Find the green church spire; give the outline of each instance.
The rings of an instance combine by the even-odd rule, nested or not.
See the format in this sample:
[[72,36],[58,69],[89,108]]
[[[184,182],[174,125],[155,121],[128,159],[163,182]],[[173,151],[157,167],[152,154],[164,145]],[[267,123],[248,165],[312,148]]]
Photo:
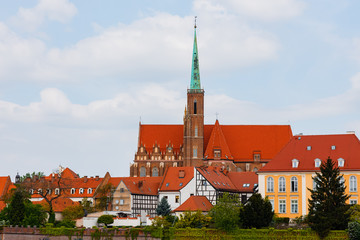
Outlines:
[[201,89],[200,80],[199,64],[198,55],[197,43],[196,32],[196,27],[197,29],[196,22],[196,18],[195,16],[194,34],[194,42],[193,49],[192,66],[191,81],[190,85],[190,89]]

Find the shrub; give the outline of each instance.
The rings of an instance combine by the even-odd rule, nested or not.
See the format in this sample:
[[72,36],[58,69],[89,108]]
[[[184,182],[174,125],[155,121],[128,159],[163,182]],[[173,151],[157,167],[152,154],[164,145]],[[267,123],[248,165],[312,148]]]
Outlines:
[[97,222],[99,223],[97,224],[102,223],[103,223],[107,228],[108,224],[112,224],[114,221],[113,216],[111,215],[103,215],[99,217]]
[[349,239],[353,240],[360,239],[360,223],[356,221],[351,221],[353,222],[349,222],[348,225]]

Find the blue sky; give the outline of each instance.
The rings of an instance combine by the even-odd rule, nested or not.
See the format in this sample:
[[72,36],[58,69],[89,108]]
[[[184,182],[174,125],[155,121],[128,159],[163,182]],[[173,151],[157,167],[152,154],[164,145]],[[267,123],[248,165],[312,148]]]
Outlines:
[[70,168],[82,175],[104,175],[108,170],[112,176],[127,176],[137,147],[138,123],[141,116],[142,123],[181,124],[186,98],[186,90],[190,82],[194,16],[198,16],[198,40],[201,83],[205,90],[205,123],[214,123],[218,111],[220,124],[291,124],[294,133],[315,134],[330,134],[351,131],[360,132],[360,115],[358,109],[360,102],[360,30],[359,1],[317,0],[313,1],[291,0],[192,0],[175,0],[101,1],[36,0],[22,1],[2,1],[0,12],[0,158],[2,164],[0,175],[15,175],[18,170],[22,174],[34,171],[42,171],[48,174],[60,164]]

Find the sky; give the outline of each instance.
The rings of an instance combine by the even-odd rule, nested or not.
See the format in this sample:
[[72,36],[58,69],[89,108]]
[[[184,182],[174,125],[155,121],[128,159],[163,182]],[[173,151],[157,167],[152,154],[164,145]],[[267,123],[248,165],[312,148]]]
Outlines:
[[186,102],[186,90],[190,85],[194,19],[197,15],[197,36],[201,84],[205,91],[205,124],[215,123],[217,112],[220,124],[290,124],[294,134],[342,134],[352,130],[360,134],[360,39],[359,16],[360,1],[354,0],[170,0],[139,0],[133,1],[111,0],[103,1],[55,0],[0,1],[0,176],[10,175],[13,180],[17,172],[21,175],[34,171],[49,174],[60,165],[71,168],[81,176],[103,176],[107,172],[116,177],[129,176],[129,168],[137,148],[139,120],[144,124],[181,124]]

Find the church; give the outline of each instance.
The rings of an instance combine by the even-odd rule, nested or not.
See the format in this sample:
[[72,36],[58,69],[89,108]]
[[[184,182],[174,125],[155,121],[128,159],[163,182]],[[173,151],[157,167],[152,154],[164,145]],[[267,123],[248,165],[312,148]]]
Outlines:
[[195,167],[210,166],[216,166],[227,171],[247,172],[252,171],[256,172],[273,158],[289,141],[292,137],[292,131],[290,125],[221,125],[218,120],[213,124],[204,124],[204,91],[201,87],[200,79],[199,62],[195,23],[190,87],[187,91],[187,106],[184,113],[183,124],[145,124],[139,123],[139,128],[138,145],[134,160],[130,167],[130,176],[135,177],[148,177],[163,176],[167,168],[171,166],[191,166]]

